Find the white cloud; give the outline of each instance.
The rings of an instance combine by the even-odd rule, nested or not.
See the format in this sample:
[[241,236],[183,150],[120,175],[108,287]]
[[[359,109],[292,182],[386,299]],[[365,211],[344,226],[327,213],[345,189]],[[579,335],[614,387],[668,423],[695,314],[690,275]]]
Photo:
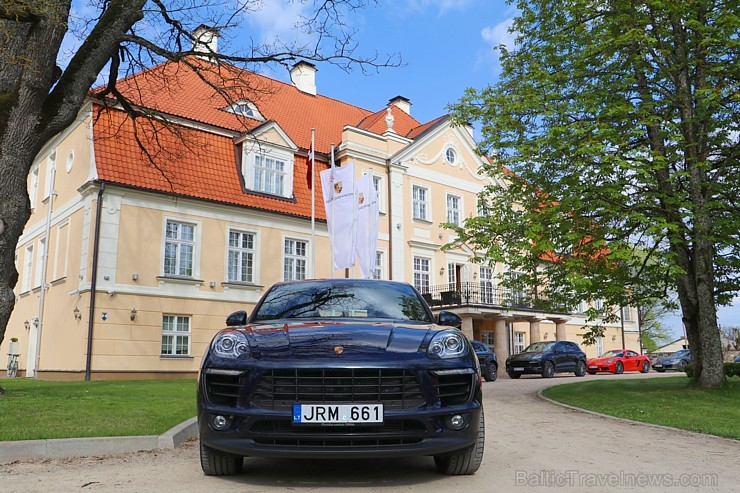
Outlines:
[[461,10],[471,3],[471,0],[407,0],[407,6],[410,10],[421,11],[431,8],[437,9],[440,15],[452,10]]
[[486,27],[482,29],[481,34],[482,38],[493,47],[504,45],[509,49],[513,48],[515,44],[516,33],[510,32],[515,17],[510,17],[500,22],[492,27]]
[[263,0],[261,7],[246,12],[246,19],[250,25],[257,28],[258,32],[254,39],[260,39],[264,42],[271,43],[278,39],[285,43],[297,40],[301,36],[297,27],[303,17],[309,14],[309,4],[298,2],[282,0]]

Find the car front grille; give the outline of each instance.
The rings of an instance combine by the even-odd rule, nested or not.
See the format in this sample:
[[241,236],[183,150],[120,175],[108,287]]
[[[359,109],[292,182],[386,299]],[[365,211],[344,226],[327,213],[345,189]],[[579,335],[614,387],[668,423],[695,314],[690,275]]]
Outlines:
[[289,419],[259,420],[249,428],[249,435],[255,443],[265,446],[314,447],[369,447],[403,445],[418,443],[422,441],[426,430],[424,424],[415,420],[389,420],[380,425],[328,426],[292,425]]
[[442,374],[437,373],[432,376],[437,398],[442,407],[447,406],[463,404],[469,400],[475,374],[468,373]]
[[205,383],[205,390],[209,401],[213,404],[222,406],[235,407],[238,405],[239,399],[243,385],[243,376],[239,374],[204,373]]
[[294,403],[320,403],[333,402],[350,403],[354,402],[371,403],[376,402],[383,403],[386,409],[414,409],[426,403],[425,399],[415,373],[407,370],[391,369],[277,369],[264,372],[251,395],[250,402],[255,405],[266,409],[279,410],[291,409]]

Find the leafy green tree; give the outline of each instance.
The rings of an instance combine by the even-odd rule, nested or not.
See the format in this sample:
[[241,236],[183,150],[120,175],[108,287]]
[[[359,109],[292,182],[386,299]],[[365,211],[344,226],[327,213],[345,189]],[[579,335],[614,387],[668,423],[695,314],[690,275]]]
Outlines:
[[[101,71],[107,69],[109,75],[105,90],[100,93],[109,103],[118,104],[141,126],[152,120],[167,123],[167,116],[147,112],[117,90],[116,80],[166,60],[186,64],[227,101],[242,89],[250,91],[249,82],[220,69],[222,62],[253,70],[263,64],[291,65],[300,60],[331,63],[348,70],[355,66],[372,70],[401,63],[395,55],[362,57],[355,55],[356,44],[346,17],[375,0],[293,0],[294,4],[306,4],[306,15],[296,22],[295,41],[273,40],[263,45],[248,38],[236,39],[223,49],[228,34],[248,17],[263,8],[263,2],[254,0],[89,0],[77,2],[76,13],[72,8],[72,0],[3,0],[0,4],[0,344],[15,303],[14,287],[18,279],[14,258],[15,248],[31,213],[27,187],[27,177],[36,156],[46,142],[71,124],[78,115]],[[222,48],[217,52],[209,48],[195,49],[196,42],[206,45],[196,30],[204,24],[221,33]],[[79,40],[79,47],[65,65],[62,47],[66,35]],[[196,63],[194,55],[205,56],[215,63]]]
[[480,90],[470,89],[452,109],[458,123],[480,122],[482,130],[481,152],[494,157],[486,170],[494,183],[481,194],[479,208],[488,212],[467,221],[458,231],[459,239],[518,272],[548,303],[573,306],[576,300],[604,299],[606,307],[637,305],[643,300],[664,297],[668,291],[676,291],[690,346],[698,357],[695,377],[701,386],[719,386],[725,381],[716,315],[717,304],[727,304],[740,287],[739,145],[740,107],[739,79],[740,21],[736,1],[710,0],[664,1],[520,0],[513,28],[518,37],[515,47],[501,47],[502,74],[498,83]]
[[642,344],[647,352],[652,352],[662,345],[671,341],[671,335],[663,321],[664,317],[674,311],[672,303],[657,299],[643,300],[638,307],[638,314],[640,326]]

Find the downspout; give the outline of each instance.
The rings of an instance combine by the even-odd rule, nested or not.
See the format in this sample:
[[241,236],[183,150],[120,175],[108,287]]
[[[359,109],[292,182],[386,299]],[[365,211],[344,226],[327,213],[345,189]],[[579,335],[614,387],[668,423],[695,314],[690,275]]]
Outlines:
[[391,164],[389,159],[386,169],[387,193],[387,204],[386,213],[388,221],[389,230],[388,239],[388,279],[393,280],[393,241],[392,218],[392,195],[391,172]]
[[91,377],[92,344],[93,338],[94,319],[97,281],[97,274],[99,251],[99,243],[103,193],[105,189],[105,181],[101,183],[97,198],[96,217],[94,237],[91,284],[90,293],[90,304],[88,326],[86,363],[85,372],[85,380],[89,381]]

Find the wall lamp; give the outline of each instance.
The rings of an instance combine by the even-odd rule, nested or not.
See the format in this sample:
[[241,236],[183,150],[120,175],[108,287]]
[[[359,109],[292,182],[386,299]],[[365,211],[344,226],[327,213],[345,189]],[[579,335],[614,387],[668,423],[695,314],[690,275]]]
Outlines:
[[27,320],[24,321],[24,326],[25,330],[30,330],[30,322]]
[[74,319],[78,321],[81,319],[81,313],[78,307],[75,307],[73,311]]
[[443,266],[442,265],[439,272],[441,277],[443,275],[445,271],[445,267]]
[[612,341],[615,341],[616,339],[616,335],[613,335],[612,337]]
[[548,339],[548,334],[549,336],[548,332],[545,332],[543,339],[546,340]]
[[136,319],[137,312],[135,308],[132,308],[130,316],[130,320],[133,321]]

